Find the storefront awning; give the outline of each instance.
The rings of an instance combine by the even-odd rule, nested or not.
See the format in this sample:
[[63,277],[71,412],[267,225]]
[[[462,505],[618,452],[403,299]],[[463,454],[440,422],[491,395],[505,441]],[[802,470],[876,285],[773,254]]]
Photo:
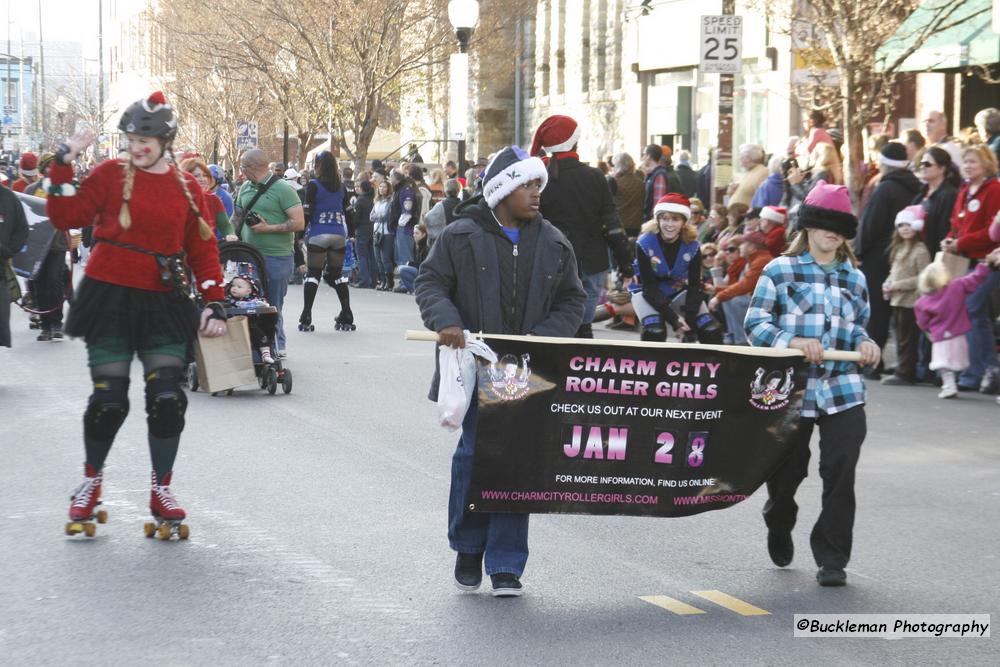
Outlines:
[[[992,31],[991,20],[992,0],[966,0],[947,23],[959,20],[959,24],[932,36],[916,51],[905,60],[900,71],[908,72],[958,69],[975,65],[988,65],[1000,62],[1000,35]],[[879,53],[880,66],[894,62],[910,45],[923,27],[931,21],[942,4],[941,0],[926,0],[900,27],[896,34]]]

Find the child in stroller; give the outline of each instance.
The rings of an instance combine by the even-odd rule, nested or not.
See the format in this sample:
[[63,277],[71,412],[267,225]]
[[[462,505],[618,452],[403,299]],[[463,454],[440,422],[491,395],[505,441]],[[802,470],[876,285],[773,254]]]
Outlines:
[[233,309],[248,311],[251,342],[257,349],[262,363],[269,365],[273,364],[272,345],[275,335],[273,318],[262,316],[254,316],[253,311],[270,305],[263,297],[263,290],[258,278],[256,268],[251,262],[227,262],[225,275],[228,279],[225,288],[227,305]]

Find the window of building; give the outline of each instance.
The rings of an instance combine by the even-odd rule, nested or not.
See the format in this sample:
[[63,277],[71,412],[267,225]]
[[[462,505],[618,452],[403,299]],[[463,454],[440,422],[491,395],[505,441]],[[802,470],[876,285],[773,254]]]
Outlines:
[[596,89],[603,91],[606,86],[607,51],[608,45],[608,4],[607,0],[598,0],[597,5],[597,34],[594,40],[594,57],[596,68]]
[[619,90],[622,86],[622,56],[624,0],[614,0],[613,29],[609,32],[613,35],[612,40],[611,78],[610,87],[613,90]]
[[557,48],[555,55],[556,77],[556,94],[561,95],[565,93],[565,29],[566,7],[566,0],[558,0],[558,13],[553,17],[557,31],[557,38],[556,42]]
[[580,90],[584,93],[589,92],[590,84],[591,44],[591,0],[582,0],[581,25],[581,33],[580,84]]

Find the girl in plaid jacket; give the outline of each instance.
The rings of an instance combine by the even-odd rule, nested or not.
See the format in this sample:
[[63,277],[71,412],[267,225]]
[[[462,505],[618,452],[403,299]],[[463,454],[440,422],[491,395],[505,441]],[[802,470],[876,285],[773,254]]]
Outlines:
[[793,495],[806,475],[810,456],[809,443],[814,427],[819,426],[820,470],[823,483],[822,511],[811,533],[811,548],[818,567],[817,580],[823,586],[846,585],[845,568],[850,557],[855,509],[854,485],[855,469],[866,432],[865,387],[858,363],[823,361],[825,349],[859,351],[864,365],[877,365],[881,352],[864,329],[871,313],[866,282],[847,241],[856,235],[858,221],[852,213],[847,188],[819,181],[799,210],[800,231],[787,252],[766,266],[754,291],[744,324],[751,345],[800,349],[811,367],[800,416],[801,420],[793,453],[767,483],[769,499],[763,511],[768,530],[768,551],[776,566],[789,565],[794,554],[791,533],[798,512]]

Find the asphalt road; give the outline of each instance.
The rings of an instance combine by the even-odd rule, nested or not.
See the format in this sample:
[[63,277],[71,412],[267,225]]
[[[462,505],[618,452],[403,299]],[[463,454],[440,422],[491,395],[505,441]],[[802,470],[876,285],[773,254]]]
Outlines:
[[[505,664],[604,665],[999,664],[998,639],[793,639],[794,613],[988,613],[1000,620],[1000,410],[991,397],[963,394],[958,401],[938,401],[934,388],[870,388],[869,430],[858,471],[858,513],[849,587],[823,590],[816,585],[807,537],[821,500],[815,461],[801,489],[796,561],[780,570],[767,559],[761,492],[735,508],[679,519],[566,516],[534,516],[524,598],[500,600],[456,591],[450,578],[454,560],[445,537],[450,458],[456,438],[436,425],[434,406],[424,398],[433,364],[432,345],[403,341],[403,329],[421,327],[411,296],[353,291],[358,332],[333,332],[336,296],[324,287],[317,302],[317,333],[289,332],[289,366],[295,373],[294,392],[274,397],[249,389],[228,397],[192,394],[173,487],[189,514],[189,542],[144,540],[148,471],[141,379],[135,373],[131,393],[132,410],[105,469],[105,499],[111,518],[94,539],[63,536],[69,493],[80,480],[81,415],[90,391],[82,342],[36,343],[22,313],[14,315],[15,349],[0,352],[0,662],[11,665],[131,664],[226,665],[268,664],[461,665]],[[286,310],[296,319],[302,288],[292,286]],[[710,601],[716,590],[752,607]],[[679,614],[678,601],[705,613]]]

